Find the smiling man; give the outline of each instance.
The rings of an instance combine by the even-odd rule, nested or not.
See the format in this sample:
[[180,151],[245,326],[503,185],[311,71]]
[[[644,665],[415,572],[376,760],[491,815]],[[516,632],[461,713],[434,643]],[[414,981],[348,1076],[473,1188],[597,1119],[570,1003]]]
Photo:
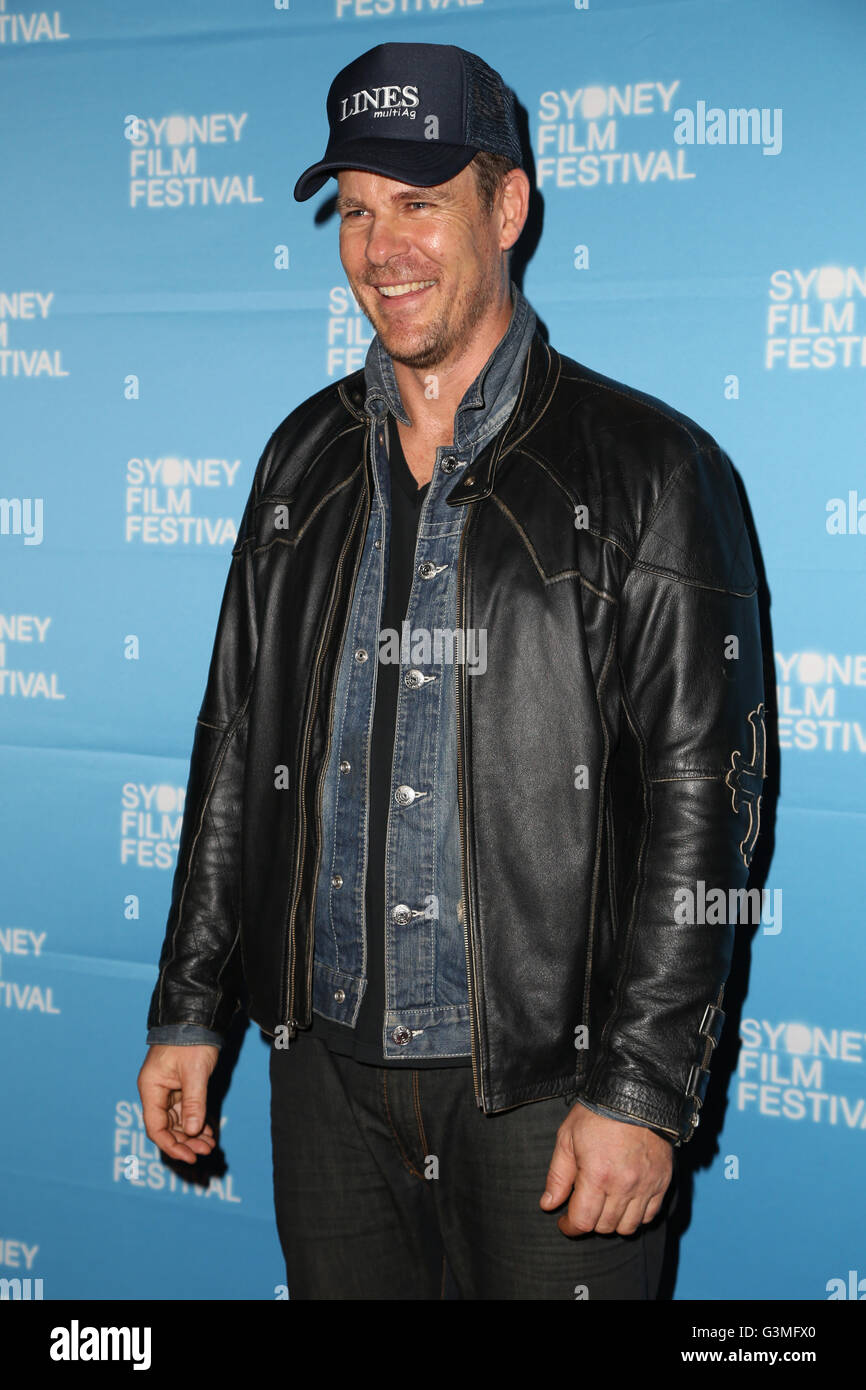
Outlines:
[[[261,457],[232,561],[193,752],[179,859],[140,1083],[148,1134],[169,1155],[192,1162],[216,1142],[205,1117],[207,1079],[239,1001],[273,1041],[270,1064],[275,1204],[291,1299],[651,1299],[657,1297],[676,1148],[693,1135],[721,1027],[733,926],[678,923],[675,895],[699,879],[725,889],[744,886],[757,832],[762,768],[746,759],[764,725],[755,570],[729,462],[706,431],[665,404],[591,371],[548,345],[508,267],[530,203],[510,90],[479,57],[448,45],[382,44],[339,72],[328,93],[329,146],[294,189],[301,202],[337,178],[341,264],[375,334],[362,369],[305,400],[274,432]],[[484,666],[469,661],[470,633],[484,638]]]
[[529,184],[522,168],[505,173],[500,190],[501,218],[479,217],[479,187],[476,172],[468,167],[440,185],[424,190],[379,175],[353,170],[339,171],[340,256],[354,295],[377,332],[378,349],[395,363],[396,380],[410,423],[396,418],[399,437],[407,462],[420,487],[431,480],[437,445],[451,446],[454,430],[454,416],[468,384],[474,380],[506,333],[513,311],[506,252],[517,239],[527,215]]

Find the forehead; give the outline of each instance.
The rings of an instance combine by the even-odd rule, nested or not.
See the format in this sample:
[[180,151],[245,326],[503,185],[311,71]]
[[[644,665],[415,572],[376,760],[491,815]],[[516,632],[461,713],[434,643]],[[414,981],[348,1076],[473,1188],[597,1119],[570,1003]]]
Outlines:
[[344,169],[337,172],[338,193],[337,204],[338,209],[350,206],[374,204],[387,205],[413,199],[422,199],[446,205],[463,204],[473,196],[475,188],[475,176],[467,167],[454,178],[444,183],[430,186],[412,184],[356,169]]

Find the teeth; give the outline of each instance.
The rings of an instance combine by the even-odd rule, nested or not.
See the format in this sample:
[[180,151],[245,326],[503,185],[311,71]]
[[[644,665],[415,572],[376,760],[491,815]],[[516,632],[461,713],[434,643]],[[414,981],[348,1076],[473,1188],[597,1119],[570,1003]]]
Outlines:
[[379,292],[386,297],[395,297],[419,290],[433,285],[435,281],[418,281],[416,282],[407,282],[403,284],[388,286],[378,286]]

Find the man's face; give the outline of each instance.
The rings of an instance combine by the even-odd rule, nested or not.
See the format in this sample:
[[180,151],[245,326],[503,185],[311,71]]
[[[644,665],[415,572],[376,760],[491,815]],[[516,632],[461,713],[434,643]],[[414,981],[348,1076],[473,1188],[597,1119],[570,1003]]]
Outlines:
[[[353,169],[338,172],[341,260],[353,292],[389,355],[397,361],[418,369],[439,366],[471,342],[476,326],[501,293],[503,270],[494,214],[487,214],[480,204],[474,172],[468,166],[449,182],[428,189]],[[411,292],[399,292],[409,284],[416,285]]]

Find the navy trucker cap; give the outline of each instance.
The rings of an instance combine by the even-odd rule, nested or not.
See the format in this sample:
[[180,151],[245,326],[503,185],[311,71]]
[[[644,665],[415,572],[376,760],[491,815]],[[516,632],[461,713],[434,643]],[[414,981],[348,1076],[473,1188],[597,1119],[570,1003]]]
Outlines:
[[323,158],[305,170],[295,185],[294,198],[301,202],[313,196],[339,168],[356,168],[427,188],[455,177],[481,149],[511,158],[514,167],[522,167],[522,154],[517,127],[514,96],[498,74],[476,55],[452,45],[416,43],[385,43],[372,48],[339,72],[328,91],[327,107],[330,135]]

